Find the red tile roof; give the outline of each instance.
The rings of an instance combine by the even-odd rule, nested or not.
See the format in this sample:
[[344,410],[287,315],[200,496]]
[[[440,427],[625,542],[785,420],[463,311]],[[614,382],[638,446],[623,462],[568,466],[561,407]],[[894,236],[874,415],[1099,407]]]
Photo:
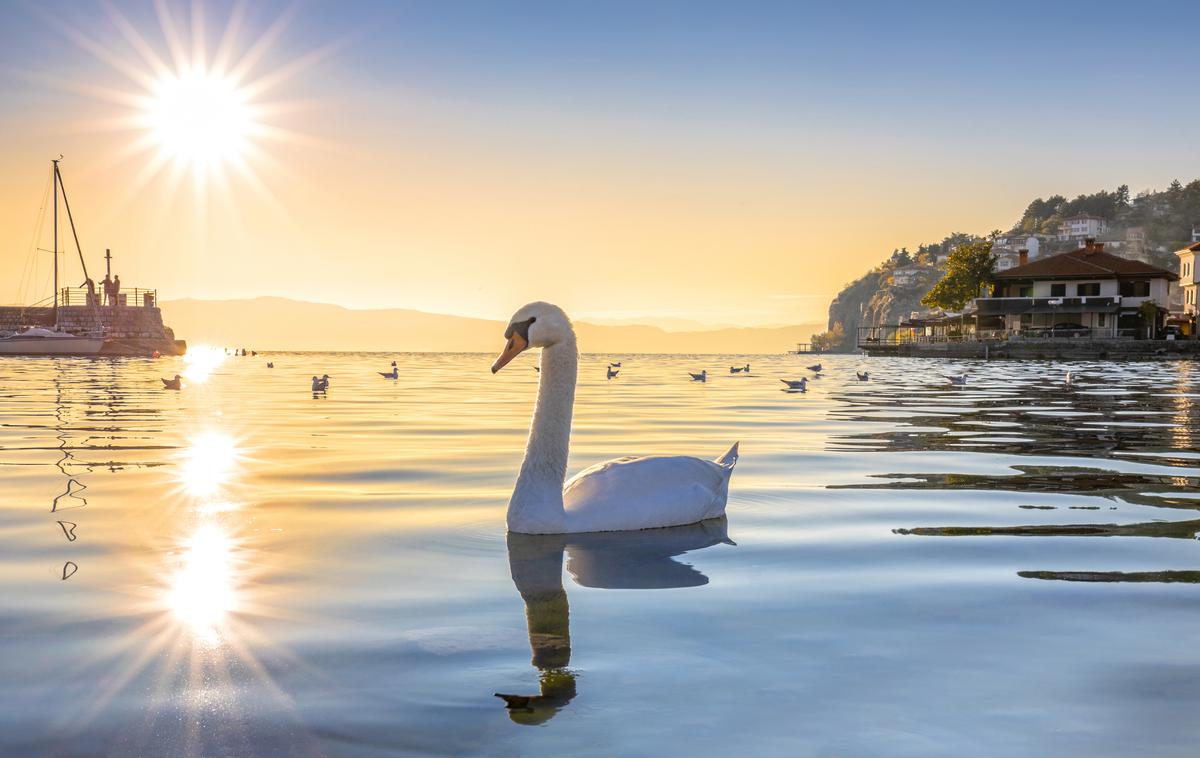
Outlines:
[[1123,258],[1103,251],[1082,248],[1077,250],[1043,258],[993,274],[993,278],[1006,280],[1019,279],[1061,279],[1095,278],[1099,279],[1137,277],[1164,278],[1177,281],[1179,277],[1176,273],[1140,261]]

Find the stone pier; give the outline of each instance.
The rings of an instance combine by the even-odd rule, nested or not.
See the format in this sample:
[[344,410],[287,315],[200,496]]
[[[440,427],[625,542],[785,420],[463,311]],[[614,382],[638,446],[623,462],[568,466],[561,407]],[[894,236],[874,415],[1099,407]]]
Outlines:
[[[115,307],[74,305],[59,307],[59,324],[62,330],[75,334],[103,334],[107,337],[102,355],[148,355],[156,351],[165,355],[180,355],[186,351],[186,342],[176,339],[172,330],[163,323],[161,310],[154,306],[121,306]],[[32,308],[14,307],[0,307],[0,336],[10,334],[29,326],[54,326],[53,310],[48,307]]]

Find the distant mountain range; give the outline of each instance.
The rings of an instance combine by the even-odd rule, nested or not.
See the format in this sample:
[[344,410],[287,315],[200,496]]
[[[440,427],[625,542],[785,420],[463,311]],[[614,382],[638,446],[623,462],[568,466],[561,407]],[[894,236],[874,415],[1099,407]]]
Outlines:
[[[180,339],[193,343],[261,350],[316,350],[418,352],[496,352],[503,344],[504,322],[400,309],[355,310],[336,305],[298,301],[276,297],[236,300],[204,300],[188,299],[162,302],[164,319]],[[694,331],[668,331],[657,326],[597,324],[576,322],[580,351],[606,353],[721,353],[766,354],[787,352],[822,328],[822,324],[756,328],[728,328]]]

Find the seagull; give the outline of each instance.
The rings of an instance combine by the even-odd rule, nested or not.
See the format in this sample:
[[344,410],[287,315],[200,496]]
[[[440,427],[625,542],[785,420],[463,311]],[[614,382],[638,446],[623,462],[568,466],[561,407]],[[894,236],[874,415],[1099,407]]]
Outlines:
[[807,378],[802,378],[798,380],[794,380],[780,379],[790,390],[806,391]]
[[953,385],[958,386],[965,386],[967,382],[967,377],[966,373],[961,375],[947,376],[947,380]]
[[397,367],[397,365],[396,361],[393,360],[390,365],[392,366],[390,367]]
[[267,362],[266,367],[269,368],[274,368],[274,366],[273,362]]
[[177,374],[171,379],[161,379],[165,389],[176,390],[181,390],[181,378],[179,374]]
[[823,369],[822,364],[818,363],[807,367],[807,368],[815,373],[820,373]]
[[744,372],[745,368],[741,367],[730,367],[730,372],[731,374]]
[[533,366],[533,368],[535,371],[540,373],[540,367],[538,366]]
[[706,382],[707,374],[707,370],[703,370],[698,374],[689,372],[690,377],[693,381]]
[[607,378],[610,380],[618,375],[619,371],[611,367],[607,367]]
[[319,378],[315,376],[312,377],[312,390],[314,393],[323,392],[327,392],[329,385],[329,375],[326,374]]
[[746,374],[750,373],[750,364],[746,364],[743,369],[743,370]]
[[856,372],[858,380],[864,382],[869,380],[869,372]]
[[378,372],[380,376],[386,379],[398,379],[398,368],[393,364],[391,371],[387,372]]

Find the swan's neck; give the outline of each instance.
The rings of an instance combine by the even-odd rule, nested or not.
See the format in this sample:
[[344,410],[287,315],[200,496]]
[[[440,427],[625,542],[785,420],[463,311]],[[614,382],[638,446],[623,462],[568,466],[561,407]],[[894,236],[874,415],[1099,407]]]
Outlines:
[[577,348],[573,338],[542,349],[539,388],[524,460],[508,509],[508,526],[511,531],[526,533],[561,533],[565,527],[562,487],[565,479],[569,449],[569,443],[578,366]]

